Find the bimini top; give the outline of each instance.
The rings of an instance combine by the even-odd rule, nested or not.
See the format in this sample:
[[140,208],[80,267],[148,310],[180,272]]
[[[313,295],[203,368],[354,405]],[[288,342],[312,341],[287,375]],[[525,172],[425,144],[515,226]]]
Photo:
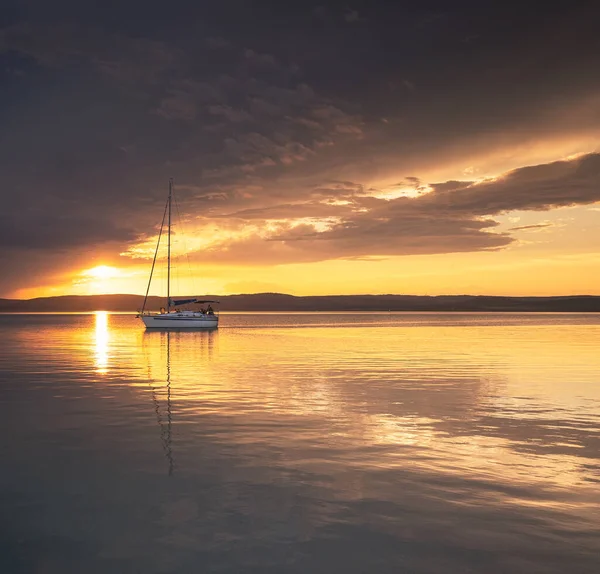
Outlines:
[[205,300],[194,298],[189,298],[187,299],[170,299],[170,305],[182,305],[195,303],[200,304],[207,304],[214,303],[218,305],[219,301],[213,300]]

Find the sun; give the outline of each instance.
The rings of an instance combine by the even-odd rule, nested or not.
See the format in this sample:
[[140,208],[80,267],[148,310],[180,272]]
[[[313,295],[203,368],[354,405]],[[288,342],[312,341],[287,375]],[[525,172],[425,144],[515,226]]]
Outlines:
[[141,290],[139,286],[147,281],[147,271],[145,268],[141,276],[137,269],[110,266],[102,264],[75,272],[71,277],[71,293],[79,295],[94,295],[136,292]]
[[112,278],[117,276],[119,272],[116,268],[104,265],[100,265],[90,269],[85,272],[86,276],[102,280]]

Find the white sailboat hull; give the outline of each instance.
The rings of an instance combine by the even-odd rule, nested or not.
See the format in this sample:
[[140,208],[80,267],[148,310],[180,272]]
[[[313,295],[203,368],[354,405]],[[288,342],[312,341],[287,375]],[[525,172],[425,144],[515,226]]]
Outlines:
[[156,328],[163,329],[167,328],[186,329],[213,329],[218,327],[218,316],[214,315],[190,314],[187,315],[174,313],[164,313],[153,315],[141,315],[140,317],[147,328]]

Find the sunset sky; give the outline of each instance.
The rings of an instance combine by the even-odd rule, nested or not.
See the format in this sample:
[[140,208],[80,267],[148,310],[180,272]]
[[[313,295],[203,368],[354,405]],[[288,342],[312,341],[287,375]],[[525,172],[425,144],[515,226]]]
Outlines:
[[[2,195],[0,296],[25,298],[61,294],[144,293],[171,176],[178,200],[174,210],[174,291],[183,294],[223,294],[273,291],[298,295],[371,293],[533,295],[600,294],[600,2],[430,2],[170,1],[76,2],[72,0],[6,2],[0,18],[0,188]],[[162,294],[165,272],[161,265],[151,292]]]

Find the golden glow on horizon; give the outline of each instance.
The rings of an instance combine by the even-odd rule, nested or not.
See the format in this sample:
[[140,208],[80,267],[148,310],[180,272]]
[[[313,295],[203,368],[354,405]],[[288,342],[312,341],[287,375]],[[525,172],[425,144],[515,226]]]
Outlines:
[[[548,212],[513,212],[499,218],[498,231],[522,228],[509,233],[518,240],[506,249],[496,251],[346,259],[279,265],[242,265],[231,263],[201,263],[201,256],[190,256],[190,265],[184,259],[176,265],[172,278],[172,291],[179,294],[200,295],[204,294],[223,295],[242,293],[277,292],[301,296],[307,295],[382,294],[390,293],[424,295],[458,294],[524,296],[544,296],[581,294],[600,295],[600,212],[597,206],[565,208]],[[95,277],[86,270],[57,277],[54,283],[40,288],[23,289],[13,296],[24,298],[70,294],[89,295],[108,293],[145,293],[151,261],[122,258],[118,265],[98,272],[106,278]],[[166,269],[157,263],[150,294],[164,296],[166,292]]]
[[[549,253],[541,250],[544,244],[526,243],[510,249],[496,252],[463,253],[382,258],[376,261],[362,260],[336,260],[275,266],[200,265],[192,267],[193,280],[187,281],[174,278],[175,293],[195,295],[209,294],[222,295],[243,293],[276,292],[302,296],[306,295],[383,294],[391,293],[424,295],[469,294],[520,296],[545,296],[583,294],[600,295],[600,247],[576,252]],[[72,280],[45,288],[22,290],[15,295],[24,298],[70,294],[88,295],[108,293],[145,293],[149,270],[145,264],[128,270],[128,275],[105,289],[101,283],[74,284]],[[163,277],[156,277],[149,294],[164,296],[166,283]]]
[[[221,219],[218,223],[198,221],[197,230],[188,222],[189,233],[174,231],[173,240],[174,260],[177,268],[172,278],[172,291],[183,294],[226,294],[261,292],[277,292],[295,295],[374,294],[394,293],[423,295],[470,294],[518,296],[588,294],[600,294],[600,203],[543,211],[514,211],[492,217],[498,224],[494,231],[511,235],[515,242],[498,251],[456,252],[427,255],[382,255],[280,264],[270,263],[265,257],[259,265],[252,258],[262,256],[260,240],[296,228],[301,236],[303,224],[323,232],[340,221],[336,217],[273,218],[254,223]],[[436,172],[426,173],[419,179],[430,182],[460,179],[481,183],[503,177],[510,170],[538,163],[572,159],[594,150],[594,142],[600,145],[600,139],[596,136],[525,142],[511,147],[500,145],[487,153],[483,147],[467,156],[463,149],[462,159],[452,158]],[[156,244],[155,236],[129,247],[118,259],[105,256],[104,260],[115,265],[103,264],[81,270],[65,270],[42,286],[23,288],[7,296],[25,298],[70,294],[87,295],[110,293],[144,293]],[[403,188],[396,173],[388,181],[374,180],[364,184],[381,190],[382,198],[415,197],[431,190],[426,184]],[[150,295],[166,294],[166,274],[160,252]],[[249,241],[246,255],[228,261],[230,246]],[[225,255],[223,261],[202,259],[206,252]],[[323,202],[333,205],[347,206],[348,201],[331,199]]]

